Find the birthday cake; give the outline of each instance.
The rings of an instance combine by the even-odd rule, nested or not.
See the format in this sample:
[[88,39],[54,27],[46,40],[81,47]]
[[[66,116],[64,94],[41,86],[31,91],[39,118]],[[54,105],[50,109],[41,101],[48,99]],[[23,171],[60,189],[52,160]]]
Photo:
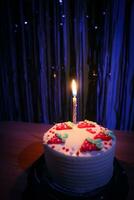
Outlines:
[[51,177],[52,181],[56,186],[78,194],[80,194],[93,191],[106,185],[110,180],[113,174],[113,163],[115,152],[115,148],[116,140],[115,136],[112,131],[108,129],[103,127],[96,123],[91,121],[85,120],[86,121],[81,121],[76,124],[69,122],[65,122],[56,124],[44,134],[43,138],[43,142],[45,151],[44,155],[47,168],[48,172]]

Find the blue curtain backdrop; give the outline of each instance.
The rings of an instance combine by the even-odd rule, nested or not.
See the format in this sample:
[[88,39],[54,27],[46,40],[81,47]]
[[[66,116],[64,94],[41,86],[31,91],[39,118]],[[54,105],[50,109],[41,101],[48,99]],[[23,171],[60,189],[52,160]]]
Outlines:
[[108,5],[109,15],[105,18],[104,27],[104,34],[103,38],[101,51],[100,56],[100,63],[98,63],[98,74],[97,97],[97,119],[100,123],[105,124],[110,128],[113,128],[127,130],[131,129],[134,130],[134,1],[117,0],[112,2]]
[[0,2],[0,22],[1,26],[0,31],[0,120],[9,120],[50,123],[58,122],[68,120],[72,120],[72,103],[71,82],[72,78],[76,78],[78,83],[78,96],[77,119],[82,120],[86,118],[90,120],[94,120],[107,127],[113,129],[134,130],[134,33],[134,0],[104,0],[100,1],[94,0],[44,0],[12,0],[14,1],[6,0]]

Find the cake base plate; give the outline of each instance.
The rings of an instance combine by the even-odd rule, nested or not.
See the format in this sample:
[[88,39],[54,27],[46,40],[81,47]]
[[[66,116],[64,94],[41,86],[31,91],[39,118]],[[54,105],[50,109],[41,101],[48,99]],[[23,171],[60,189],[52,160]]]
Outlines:
[[23,195],[23,200],[32,199],[32,200],[36,199],[41,200],[39,199],[48,200],[77,200],[75,199],[82,200],[111,200],[118,199],[125,200],[127,197],[128,192],[129,188],[128,183],[127,176],[125,171],[120,164],[116,158],[114,160],[114,172],[112,177],[108,184],[91,192],[87,193],[79,194],[61,187],[55,184],[51,179],[47,170],[45,163],[44,155],[42,155],[31,167],[29,170],[27,182],[27,187]]

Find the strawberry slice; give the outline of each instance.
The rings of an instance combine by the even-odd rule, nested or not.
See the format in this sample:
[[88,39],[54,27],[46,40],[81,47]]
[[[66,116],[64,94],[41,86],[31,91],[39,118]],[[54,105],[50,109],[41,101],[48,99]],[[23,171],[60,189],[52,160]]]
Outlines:
[[90,128],[89,128],[85,130],[92,134],[95,134],[96,132],[96,131]]
[[64,123],[66,122],[58,124],[56,126],[56,130],[63,130],[72,129],[72,127],[68,124],[70,123]]
[[81,121],[83,122],[79,122],[77,127],[80,128],[94,128],[95,126],[95,125],[90,123],[86,121]]
[[111,136],[108,135],[102,132],[101,132],[95,136],[94,139],[102,139],[104,141],[108,141],[112,139]]
[[48,140],[47,144],[61,144],[65,142],[55,134],[50,140]]
[[96,146],[97,145],[90,142],[86,139],[85,140],[80,148],[80,151],[83,152],[92,151],[96,151],[101,150]]

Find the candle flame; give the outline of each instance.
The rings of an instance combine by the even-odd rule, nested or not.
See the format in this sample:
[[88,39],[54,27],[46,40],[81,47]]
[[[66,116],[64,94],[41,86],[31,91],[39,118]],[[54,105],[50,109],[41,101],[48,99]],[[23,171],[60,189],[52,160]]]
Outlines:
[[77,94],[77,87],[76,82],[73,78],[72,83],[72,92],[73,96],[76,96]]

